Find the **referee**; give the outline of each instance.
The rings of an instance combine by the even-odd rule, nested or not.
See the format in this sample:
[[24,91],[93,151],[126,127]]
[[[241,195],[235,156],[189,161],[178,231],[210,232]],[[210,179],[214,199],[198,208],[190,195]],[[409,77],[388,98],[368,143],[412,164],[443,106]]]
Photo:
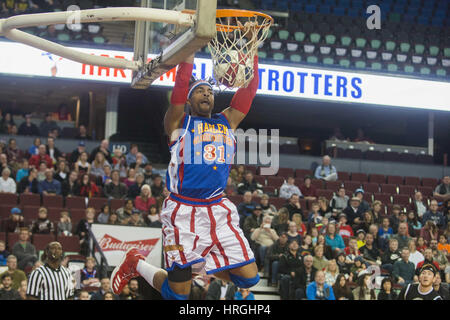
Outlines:
[[41,260],[46,263],[32,272],[29,279],[26,293],[28,300],[64,300],[73,299],[74,294],[73,279],[70,270],[60,265],[63,258],[63,252],[61,244],[58,242],[51,242],[46,247]]

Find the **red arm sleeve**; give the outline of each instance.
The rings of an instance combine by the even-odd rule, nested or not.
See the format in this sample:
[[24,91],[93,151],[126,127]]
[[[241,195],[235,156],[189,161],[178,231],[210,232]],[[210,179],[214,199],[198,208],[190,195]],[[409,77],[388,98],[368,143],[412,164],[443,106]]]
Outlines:
[[184,105],[186,102],[189,89],[189,83],[192,73],[193,68],[193,64],[184,62],[179,64],[174,87],[173,92],[171,98],[171,105]]
[[254,77],[246,88],[241,88],[237,90],[233,97],[231,102],[230,107],[239,111],[243,113],[243,114],[247,114],[250,109],[253,100],[256,94],[259,84],[258,58],[255,54],[254,61]]

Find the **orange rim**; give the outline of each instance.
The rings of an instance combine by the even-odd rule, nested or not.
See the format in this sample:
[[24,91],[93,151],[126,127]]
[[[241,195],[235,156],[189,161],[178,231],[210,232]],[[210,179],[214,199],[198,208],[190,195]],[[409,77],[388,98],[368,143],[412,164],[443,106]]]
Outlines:
[[[263,17],[266,21],[262,24],[255,27],[258,29],[271,26],[274,20],[271,16],[260,12],[247,10],[231,9],[216,9],[216,18],[224,18],[233,17],[237,18],[242,17],[246,17],[250,18],[255,17]],[[218,23],[216,25],[217,31],[231,32],[237,29],[243,29],[244,27],[237,26],[233,25],[226,25]],[[197,12],[194,10],[184,10],[181,12],[190,14],[194,14]]]

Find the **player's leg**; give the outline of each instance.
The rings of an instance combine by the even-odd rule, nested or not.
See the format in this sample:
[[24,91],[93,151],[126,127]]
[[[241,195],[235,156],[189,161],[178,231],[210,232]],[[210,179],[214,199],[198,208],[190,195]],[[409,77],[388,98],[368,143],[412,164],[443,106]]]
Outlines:
[[257,266],[255,262],[239,267],[215,273],[214,276],[223,280],[229,281],[234,283],[237,287],[242,288],[249,288],[255,285],[259,282],[260,278],[258,272]]

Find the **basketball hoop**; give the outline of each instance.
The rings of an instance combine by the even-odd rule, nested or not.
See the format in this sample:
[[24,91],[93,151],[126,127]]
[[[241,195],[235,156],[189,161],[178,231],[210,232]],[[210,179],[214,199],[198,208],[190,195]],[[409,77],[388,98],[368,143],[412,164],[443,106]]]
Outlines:
[[230,9],[219,9],[216,13],[216,36],[212,39],[208,45],[211,54],[213,65],[214,77],[219,83],[231,88],[247,87],[254,75],[253,61],[259,46],[267,38],[269,30],[273,22],[273,18],[266,14],[254,11]]

